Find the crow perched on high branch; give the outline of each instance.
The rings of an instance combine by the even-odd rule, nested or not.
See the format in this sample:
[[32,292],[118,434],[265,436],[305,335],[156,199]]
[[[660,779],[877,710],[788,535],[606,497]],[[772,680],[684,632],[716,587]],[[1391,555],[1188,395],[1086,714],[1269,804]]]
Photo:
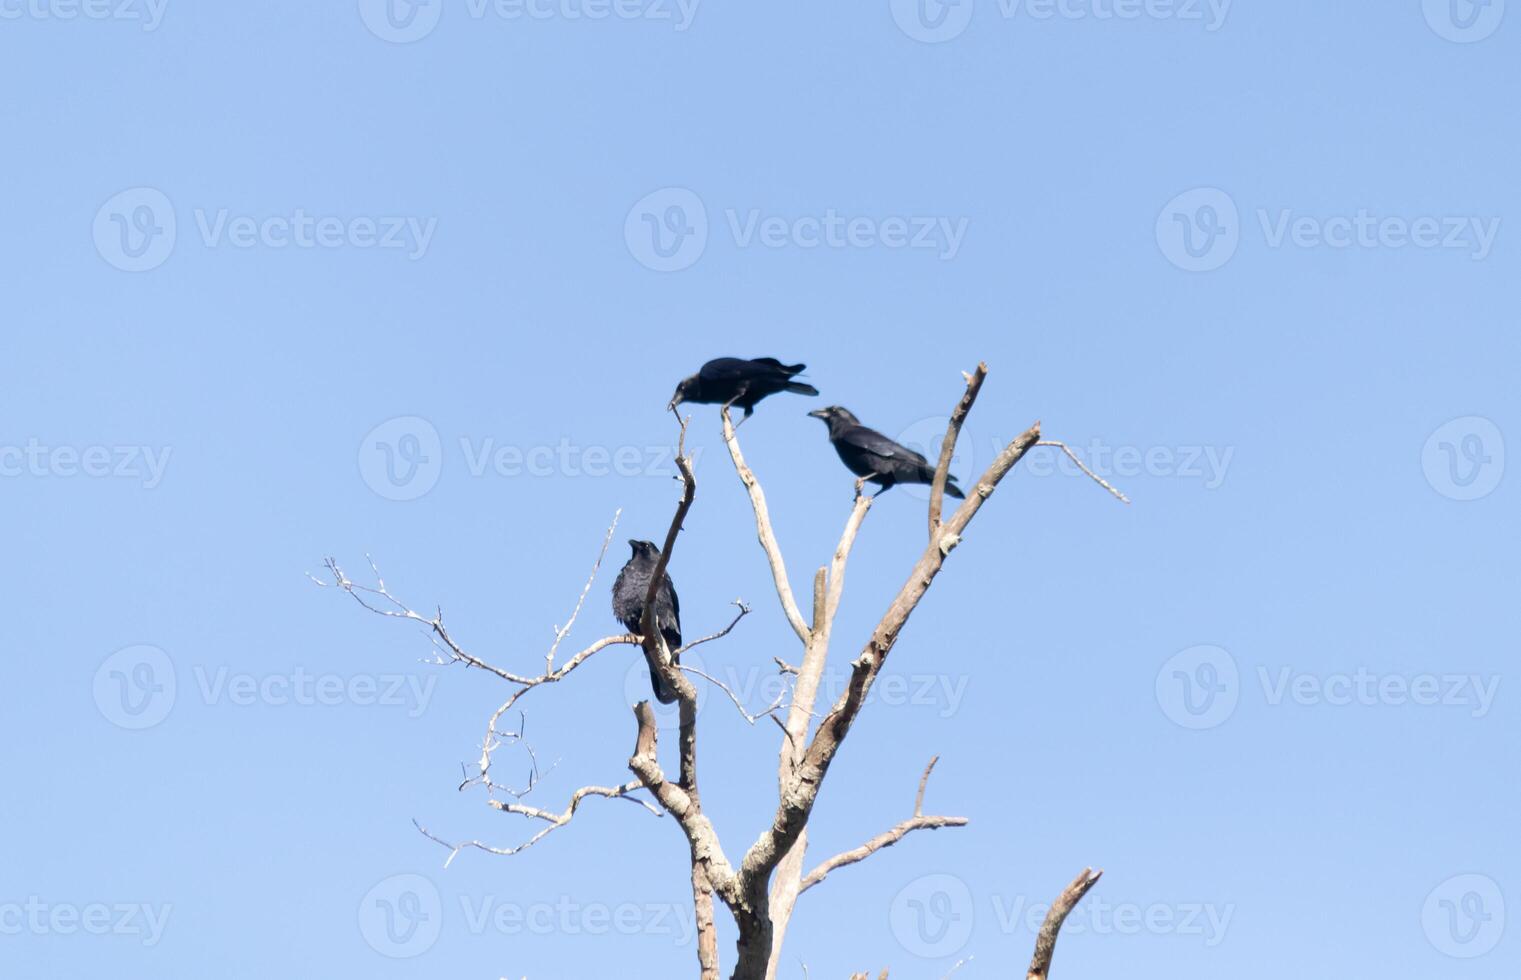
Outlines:
[[772,357],[748,359],[722,357],[706,362],[698,372],[679,383],[667,409],[673,409],[684,402],[707,404],[737,405],[745,410],[741,423],[751,415],[757,402],[771,395],[783,391],[818,397],[819,391],[812,386],[792,379],[806,368],[805,364],[786,365]]
[[[829,438],[842,461],[853,474],[881,486],[877,496],[899,483],[932,484],[936,469],[920,454],[900,444],[877,431],[862,425],[854,415],[843,407],[830,406],[808,414],[821,419],[828,425]],[[949,496],[963,500],[964,494],[955,484],[955,477],[948,473],[944,491]]]

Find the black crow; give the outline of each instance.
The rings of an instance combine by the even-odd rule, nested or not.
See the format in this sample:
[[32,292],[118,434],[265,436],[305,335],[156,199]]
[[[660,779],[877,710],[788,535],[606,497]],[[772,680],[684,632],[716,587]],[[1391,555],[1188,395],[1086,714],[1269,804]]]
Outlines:
[[775,393],[784,391],[811,396],[819,396],[819,391],[810,385],[792,380],[793,376],[805,370],[805,364],[786,365],[772,357],[749,359],[722,357],[706,362],[698,373],[679,382],[668,409],[672,409],[684,402],[736,405],[744,409],[742,422],[750,416],[759,401]]
[[[651,577],[661,556],[659,548],[651,541],[630,540],[632,555],[615,580],[612,593],[612,608],[614,616],[632,633],[641,634],[644,608]],[[673,657],[682,643],[679,616],[679,601],[669,574],[665,574],[655,599],[655,623]],[[655,696],[662,703],[668,704],[677,700],[677,694],[665,683],[656,669],[652,665],[650,670]]]
[[[844,464],[856,475],[881,486],[877,496],[899,483],[932,484],[936,469],[920,454],[865,426],[850,411],[838,406],[831,406],[808,413],[813,417],[823,419],[828,426],[830,440]],[[944,492],[953,498],[964,499],[964,494],[955,484],[955,477],[948,473]]]

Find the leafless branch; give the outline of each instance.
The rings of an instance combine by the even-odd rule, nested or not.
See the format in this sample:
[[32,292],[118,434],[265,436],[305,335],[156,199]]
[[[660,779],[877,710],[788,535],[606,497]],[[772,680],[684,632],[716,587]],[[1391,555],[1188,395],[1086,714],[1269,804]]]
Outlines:
[[893,845],[915,830],[965,826],[969,821],[966,817],[928,816],[923,815],[923,799],[928,778],[938,760],[937,756],[930,760],[921,777],[912,816],[856,848],[836,855],[823,862],[801,879],[799,894],[821,882],[831,872],[841,867],[860,862],[879,850]]
[[808,644],[810,631],[799,610],[789,582],[784,561],[772,527],[764,494],[754,474],[745,461],[727,407],[721,411],[724,438],[739,476],[749,493],[756,520],[758,537],[769,562],[775,584],[786,618],[801,642]]
[[753,715],[745,708],[743,703],[735,693],[724,683],[697,668],[682,664],[679,669],[703,678],[724,692],[747,722],[753,726],[759,718],[773,716],[785,700],[785,692],[779,694],[775,701],[765,709]]
[[630,633],[600,639],[574,655],[558,668],[533,678],[518,678],[513,682],[520,685],[491,715],[482,744],[482,752],[478,762],[479,774],[463,783],[460,788],[476,783],[484,785],[489,789],[494,785],[490,777],[493,752],[502,744],[503,733],[498,730],[498,722],[528,692],[544,684],[558,683],[593,655],[609,646],[624,644],[638,645],[641,639]]
[[[778,809],[770,827],[752,844],[741,863],[739,872],[746,908],[735,911],[744,933],[746,909],[766,910],[770,899],[766,883],[783,859],[792,860],[793,846],[805,838],[807,821],[829,767],[864,704],[870,688],[907,621],[978,510],[1002,480],[1040,438],[1038,421],[1001,451],[953,515],[938,526],[936,533],[853,665],[847,689],[819,725],[790,776],[784,763]],[[764,976],[766,963],[774,959],[774,949],[749,964],[743,942],[736,977]],[[769,915],[763,915],[756,927],[768,946],[776,935]],[[977,375],[968,376],[968,390],[974,390],[984,369],[980,365]],[[954,450],[954,445],[942,446],[942,456]]]
[[719,631],[690,642],[682,646],[678,650],[673,652],[673,657],[699,646],[722,638],[728,635],[744,616],[748,615],[751,611],[750,606],[741,599],[735,599],[732,604],[739,608],[733,620],[725,627]]
[[950,418],[945,436],[942,441],[940,454],[932,481],[928,514],[929,536],[932,543],[938,540],[939,536],[944,490],[949,477],[949,467],[962,426],[976,399],[987,374],[987,364],[980,362],[972,374],[964,374],[966,388]]
[[614,516],[606,532],[601,548],[569,618],[563,627],[557,628],[554,641],[546,655],[545,668],[546,674],[552,672],[554,658],[561,643],[573,627],[599,571],[621,516],[621,507],[615,511]]
[[660,810],[645,800],[628,795],[644,787],[637,779],[616,787],[589,786],[576,790],[565,810],[559,813],[521,804],[491,801],[491,805],[502,812],[517,814],[542,821],[548,824],[523,843],[513,847],[495,847],[476,840],[452,844],[433,834],[414,819],[413,824],[424,836],[450,849],[450,856],[445,862],[446,868],[462,850],[469,848],[478,849],[497,856],[510,856],[527,849],[555,830],[568,824],[573,818],[582,800],[591,796],[614,799],[621,798],[636,803],[657,817],[663,816]]
[[646,700],[635,705],[634,712],[638,728],[635,748],[629,760],[629,767],[656,798],[664,809],[674,817],[688,838],[694,863],[702,866],[706,879],[715,892],[732,906],[738,900],[737,879],[732,866],[724,854],[715,829],[686,789],[668,780],[658,762],[658,733],[653,710]]
[[1054,440],[1042,440],[1037,442],[1036,446],[1058,448],[1064,453],[1088,476],[1111,494],[1125,504],[1130,504],[1131,501],[1125,494],[1089,469],[1070,447],[1062,442]]
[[1047,980],[1058,934],[1065,919],[1072,910],[1098,881],[1103,873],[1086,867],[1064,890],[1049,909],[1038,934],[1034,953],[1027,976],[1027,980]]

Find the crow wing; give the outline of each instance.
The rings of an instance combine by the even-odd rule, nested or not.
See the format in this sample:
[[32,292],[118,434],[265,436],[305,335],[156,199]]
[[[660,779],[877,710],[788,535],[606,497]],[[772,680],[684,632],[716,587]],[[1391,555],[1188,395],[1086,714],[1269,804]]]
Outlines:
[[750,361],[731,357],[724,357],[711,360],[704,364],[699,371],[699,376],[703,382],[717,383],[747,380],[756,375]]
[[862,426],[855,426],[842,434],[842,440],[855,447],[887,460],[903,463],[915,463],[921,466],[928,466],[927,460],[920,454],[898,443],[875,430]]

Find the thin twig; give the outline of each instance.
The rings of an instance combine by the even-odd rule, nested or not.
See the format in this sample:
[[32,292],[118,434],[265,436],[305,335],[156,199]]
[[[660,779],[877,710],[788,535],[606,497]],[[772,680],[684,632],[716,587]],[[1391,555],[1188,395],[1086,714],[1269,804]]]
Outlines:
[[926,785],[939,757],[935,756],[928,762],[919,782],[912,816],[856,848],[836,855],[820,864],[801,879],[798,895],[821,882],[836,869],[862,861],[879,850],[892,846],[915,830],[965,826],[970,822],[967,817],[925,816],[922,809]]
[[413,824],[424,836],[450,849],[451,853],[445,864],[446,868],[462,850],[469,848],[478,849],[497,856],[511,856],[530,847],[555,830],[571,822],[582,800],[591,796],[628,800],[639,805],[657,817],[663,816],[662,812],[646,800],[628,795],[643,788],[639,780],[632,780],[617,787],[587,786],[576,791],[564,811],[559,813],[521,804],[491,801],[491,805],[502,812],[517,814],[546,822],[548,825],[536,833],[525,842],[514,847],[497,847],[475,840],[452,844],[429,831],[414,819]]
[[739,610],[732,621],[725,627],[717,632],[687,643],[672,653],[672,657],[679,657],[679,655],[696,647],[722,638],[728,635],[743,618],[751,612],[750,606],[741,599],[735,599],[731,604],[736,606]]
[[1035,444],[1038,446],[1058,448],[1068,456],[1080,469],[1094,481],[1122,502],[1128,505],[1132,502],[1125,494],[1089,469],[1069,446],[1062,442],[1054,440],[1041,440]]
[[769,707],[758,713],[753,715],[746,710],[738,696],[724,683],[699,669],[688,665],[679,665],[679,670],[701,677],[725,692],[736,708],[749,724],[753,726],[758,719],[769,716],[774,716],[776,711],[780,708],[786,697],[786,692],[779,694],[777,698]]

